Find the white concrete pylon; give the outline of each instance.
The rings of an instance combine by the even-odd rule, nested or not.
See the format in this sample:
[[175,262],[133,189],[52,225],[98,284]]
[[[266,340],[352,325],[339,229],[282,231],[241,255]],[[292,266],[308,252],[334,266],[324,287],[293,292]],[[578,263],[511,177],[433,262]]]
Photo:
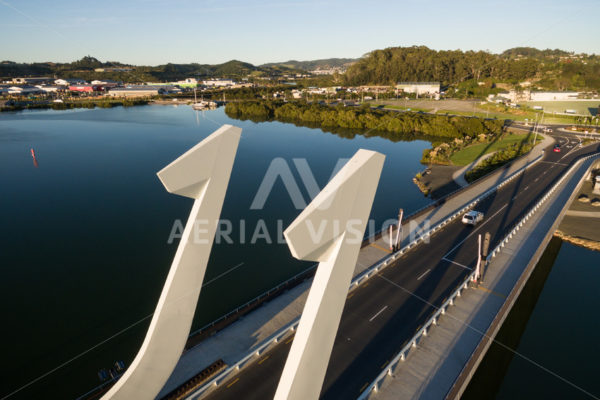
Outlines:
[[385,158],[382,154],[361,149],[354,156],[291,224],[284,233],[287,242],[294,257],[304,260],[320,261],[275,395],[276,400],[311,400],[319,397],[349,287]]
[[144,341],[137,355],[124,374],[103,397],[103,399],[125,400],[138,399],[143,400],[155,398],[169,377],[178,361],[188,337],[220,215],[242,129],[229,125],[224,125],[201,142],[185,153],[159,172],[158,176],[168,192],[196,199],[194,203]]

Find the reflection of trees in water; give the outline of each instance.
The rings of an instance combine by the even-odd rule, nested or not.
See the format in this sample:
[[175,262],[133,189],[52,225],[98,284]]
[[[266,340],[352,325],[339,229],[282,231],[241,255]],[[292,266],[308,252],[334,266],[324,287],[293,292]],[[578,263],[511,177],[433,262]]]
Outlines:
[[323,127],[320,123],[315,122],[301,121],[291,119],[271,118],[260,116],[252,116],[240,115],[233,113],[227,113],[226,109],[226,114],[231,118],[243,121],[250,121],[256,123],[269,122],[278,121],[276,122],[290,123],[298,127],[306,127],[320,130],[327,133],[331,133],[345,139],[354,139],[357,135],[365,137],[380,137],[395,142],[409,142],[417,140],[421,140],[431,142],[439,142],[441,138],[414,133],[401,133],[369,129],[355,129],[330,126]]

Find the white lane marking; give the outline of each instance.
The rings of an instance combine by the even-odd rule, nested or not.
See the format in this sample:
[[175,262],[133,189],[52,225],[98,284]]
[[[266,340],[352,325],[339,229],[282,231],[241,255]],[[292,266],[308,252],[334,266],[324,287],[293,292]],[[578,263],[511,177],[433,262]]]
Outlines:
[[430,269],[429,269],[426,271],[416,279],[419,281],[421,279],[432,270]]
[[372,317],[369,320],[369,322],[371,322],[378,316],[386,309],[389,307],[387,305],[385,306]]
[[452,260],[446,258],[442,258],[442,260],[443,260],[456,265],[468,270],[472,270],[472,268],[470,268],[462,264]]
[[530,185],[526,186],[523,190],[524,191],[528,190],[529,186]]
[[539,179],[539,177],[535,179],[534,182],[537,182]]
[[460,246],[469,238],[473,235],[488,222],[491,220],[506,207],[507,207],[508,203],[504,204],[500,209],[484,222],[481,224],[476,228],[466,237],[447,253],[441,258],[445,258]]

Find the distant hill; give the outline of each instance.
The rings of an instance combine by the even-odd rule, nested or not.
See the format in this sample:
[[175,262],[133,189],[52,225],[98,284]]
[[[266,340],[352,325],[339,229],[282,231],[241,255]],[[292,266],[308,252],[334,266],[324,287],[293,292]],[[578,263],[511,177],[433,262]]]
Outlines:
[[284,62],[276,63],[269,63],[261,65],[261,67],[271,68],[274,67],[283,67],[287,68],[307,71],[311,71],[316,69],[320,69],[339,68],[343,67],[346,68],[353,63],[357,61],[357,59],[349,58],[330,58],[328,59],[323,59],[307,61],[300,61],[292,60]]
[[[251,64],[236,60],[214,65],[193,63],[185,64],[175,64],[171,63],[155,66],[137,66],[127,65],[117,62],[102,62],[92,56],[86,56],[81,59],[70,63],[17,63],[10,61],[0,61],[0,77],[9,78],[27,76],[56,76],[89,79],[105,78],[126,81],[175,81],[189,77],[202,78],[218,77],[239,78],[250,75],[261,76],[286,72],[291,69],[280,66],[266,67],[257,67]],[[132,68],[131,72],[110,71],[106,72],[94,72],[96,68],[126,67]]]

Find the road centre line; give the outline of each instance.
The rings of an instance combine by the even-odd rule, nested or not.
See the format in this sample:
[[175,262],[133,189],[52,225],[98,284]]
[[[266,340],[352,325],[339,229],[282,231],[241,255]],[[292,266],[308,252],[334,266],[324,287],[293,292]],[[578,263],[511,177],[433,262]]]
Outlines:
[[427,271],[426,271],[416,279],[419,281],[421,279],[427,274],[431,271],[431,269],[427,269]]
[[369,319],[369,322],[371,322],[385,310],[389,307],[386,305],[373,316]]

